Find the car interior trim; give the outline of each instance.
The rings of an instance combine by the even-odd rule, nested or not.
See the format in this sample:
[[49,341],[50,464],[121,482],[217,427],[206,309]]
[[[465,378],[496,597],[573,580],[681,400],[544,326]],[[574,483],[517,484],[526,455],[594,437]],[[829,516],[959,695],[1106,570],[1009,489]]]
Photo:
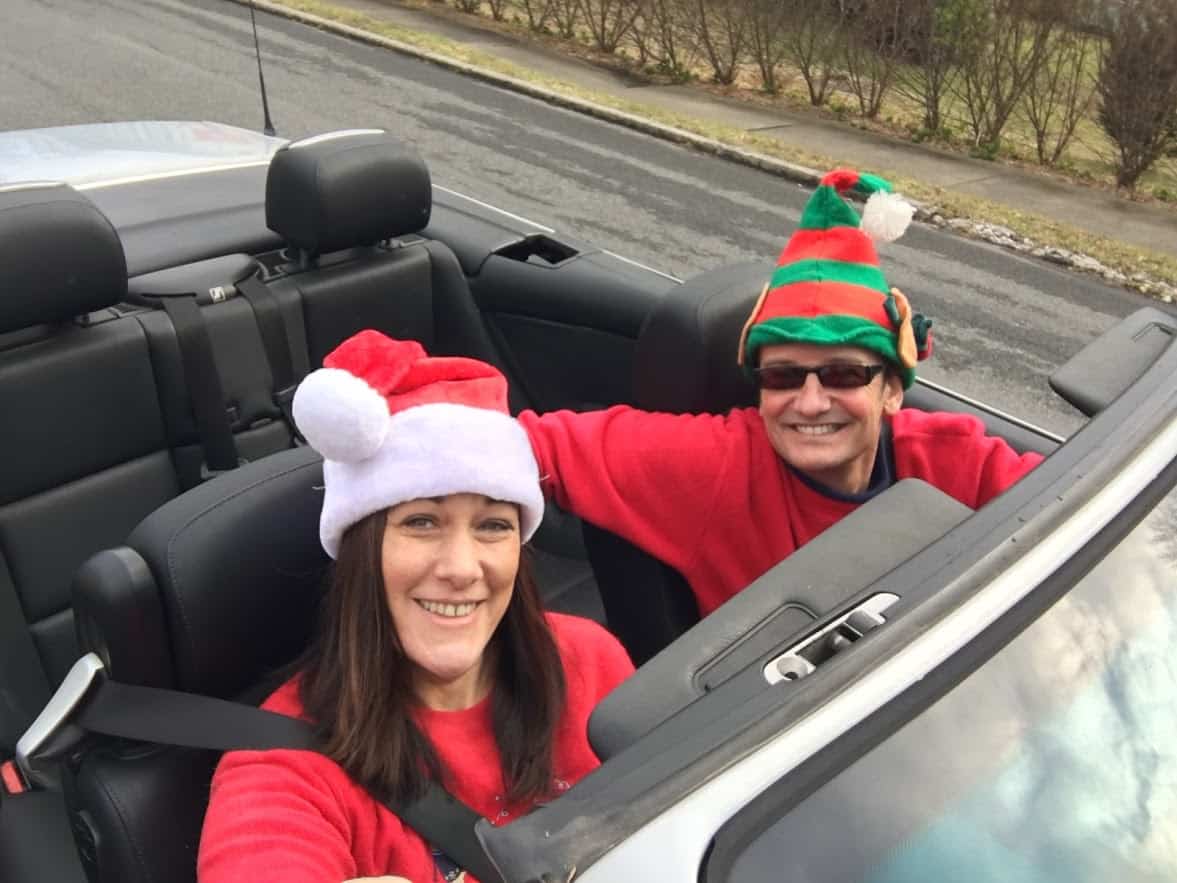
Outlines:
[[854,684],[725,771],[723,778],[705,783],[604,856],[581,879],[589,882],[615,879],[619,869],[639,866],[642,854],[651,852],[649,839],[680,844],[672,859],[679,867],[666,867],[666,851],[653,850],[661,856],[660,873],[674,880],[694,875],[716,828],[767,787],[901,694],[909,685],[928,675],[1034,590],[1113,519],[1115,515],[1154,481],[1177,455],[1177,423],[1170,423],[1090,498],[1050,534],[947,615],[935,629],[927,630],[864,673]]

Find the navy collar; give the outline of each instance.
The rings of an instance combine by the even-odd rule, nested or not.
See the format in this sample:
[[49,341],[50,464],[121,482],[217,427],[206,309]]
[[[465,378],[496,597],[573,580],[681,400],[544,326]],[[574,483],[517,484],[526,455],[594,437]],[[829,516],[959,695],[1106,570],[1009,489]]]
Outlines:
[[787,462],[786,465],[800,481],[812,490],[821,495],[834,500],[850,503],[863,503],[890,487],[895,481],[894,453],[891,429],[889,421],[884,421],[881,428],[878,447],[868,487],[864,491],[854,494],[844,493],[831,488],[806,475]]

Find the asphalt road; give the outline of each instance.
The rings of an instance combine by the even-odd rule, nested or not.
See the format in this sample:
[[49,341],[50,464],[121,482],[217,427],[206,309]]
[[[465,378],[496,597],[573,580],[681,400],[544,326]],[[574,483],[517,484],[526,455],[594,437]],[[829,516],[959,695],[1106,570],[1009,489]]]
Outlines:
[[[271,109],[279,134],[291,138],[337,128],[381,126],[414,144],[429,164],[436,182],[681,277],[739,259],[774,259],[798,218],[808,194],[795,184],[515,95],[421,62],[259,13],[258,19]],[[248,9],[225,0],[5,0],[0,16],[0,127],[7,129],[135,119],[207,119],[259,129],[262,117]],[[1050,392],[1045,377],[1097,334],[1148,301],[1131,293],[929,228],[917,227],[881,251],[885,272],[935,324],[936,353],[922,375],[1065,434],[1083,422],[1077,413]]]

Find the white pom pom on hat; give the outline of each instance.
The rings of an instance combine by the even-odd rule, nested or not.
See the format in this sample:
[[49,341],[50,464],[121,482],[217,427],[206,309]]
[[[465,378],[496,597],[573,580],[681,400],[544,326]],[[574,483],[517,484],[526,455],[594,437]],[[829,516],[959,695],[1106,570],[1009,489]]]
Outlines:
[[878,190],[870,195],[864,207],[861,224],[861,229],[876,242],[892,242],[898,239],[906,232],[914,215],[915,207],[901,196],[892,192]]
[[384,442],[388,431],[390,414],[386,400],[365,381],[345,370],[334,368],[323,368],[309,374],[296,389],[292,407],[295,423],[308,443],[326,459],[344,462],[357,462],[368,459],[376,453]]

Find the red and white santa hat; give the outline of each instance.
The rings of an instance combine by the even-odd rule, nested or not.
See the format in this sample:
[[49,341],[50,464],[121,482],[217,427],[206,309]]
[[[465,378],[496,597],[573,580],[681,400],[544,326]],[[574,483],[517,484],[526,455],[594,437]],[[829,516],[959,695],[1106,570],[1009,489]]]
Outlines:
[[366,516],[407,500],[473,492],[520,506],[522,541],[528,541],[542,520],[544,506],[537,465],[527,434],[508,413],[506,380],[495,367],[469,358],[429,358],[418,342],[394,340],[374,330],[364,330],[343,342],[324,359],[324,367],[307,375],[293,398],[293,418],[308,443],[324,457],[325,494],[320,521],[320,538],[325,551],[335,559],[345,530]]

